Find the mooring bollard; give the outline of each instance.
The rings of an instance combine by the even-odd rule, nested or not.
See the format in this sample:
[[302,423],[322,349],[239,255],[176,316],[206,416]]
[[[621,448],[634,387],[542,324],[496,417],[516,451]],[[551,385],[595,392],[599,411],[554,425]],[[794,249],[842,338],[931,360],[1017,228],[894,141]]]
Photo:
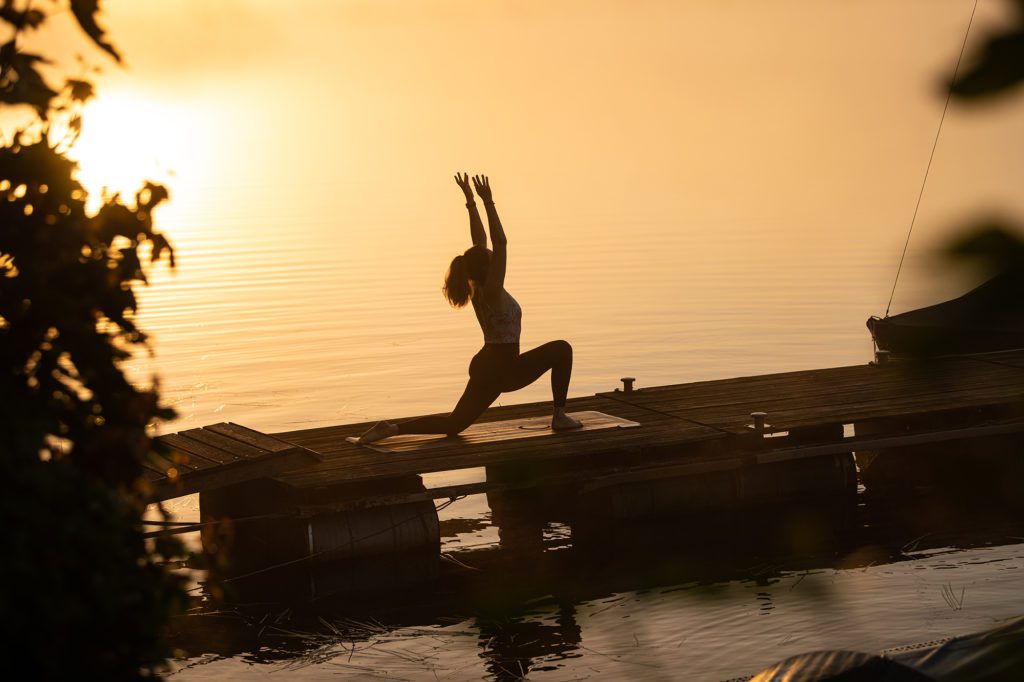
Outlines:
[[623,384],[623,392],[628,394],[633,392],[633,383],[637,380],[633,377],[622,377],[621,380]]
[[875,350],[875,360],[874,364],[880,366],[887,365],[890,360],[890,351],[884,350]]
[[750,415],[753,420],[753,429],[759,434],[763,434],[765,429],[767,413],[758,411],[756,412],[752,412]]

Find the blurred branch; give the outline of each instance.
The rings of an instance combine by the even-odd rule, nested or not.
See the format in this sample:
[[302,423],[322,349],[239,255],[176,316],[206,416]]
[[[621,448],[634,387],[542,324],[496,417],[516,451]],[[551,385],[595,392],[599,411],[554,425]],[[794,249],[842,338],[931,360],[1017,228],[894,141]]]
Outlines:
[[946,80],[946,88],[958,99],[966,102],[985,101],[1012,90],[1024,80],[1024,0],[1007,0],[1015,6],[1015,23],[1006,29],[991,34],[977,54],[972,55],[968,69],[954,82],[952,78]]

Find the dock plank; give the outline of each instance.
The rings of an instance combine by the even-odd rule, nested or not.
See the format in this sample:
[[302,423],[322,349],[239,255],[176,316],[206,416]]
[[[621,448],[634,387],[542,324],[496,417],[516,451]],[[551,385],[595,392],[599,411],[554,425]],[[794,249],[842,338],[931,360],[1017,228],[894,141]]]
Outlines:
[[752,411],[767,411],[769,423],[780,429],[829,423],[847,423],[886,416],[905,416],[925,413],[953,405],[967,407],[1013,402],[1024,398],[1024,368],[958,358],[943,362],[894,364],[886,367],[860,366],[769,375],[738,380],[674,385],[626,393],[600,394],[612,399],[653,408],[680,418],[739,433],[746,429]]
[[169,459],[156,453],[150,453],[148,459],[148,468],[156,472],[162,476],[167,475],[168,471],[172,470],[183,473],[187,472],[196,471],[197,467],[190,463],[186,458],[172,455]]
[[245,459],[268,453],[266,449],[248,444],[231,437],[209,430],[205,427],[181,432],[179,435],[218,449],[231,454],[240,459]]
[[221,423],[203,427],[203,431],[212,432],[268,452],[277,452],[288,449],[292,446],[286,442],[240,425],[232,423]]
[[226,464],[243,458],[231,453],[190,438],[179,433],[161,436],[159,440],[170,449],[188,454],[194,457],[204,459],[218,465]]
[[233,424],[219,424],[206,428],[194,429],[159,437],[155,440],[167,449],[167,457],[155,453],[144,477],[150,487],[150,499],[157,501],[261,478],[266,478],[319,461],[320,454],[298,445]]

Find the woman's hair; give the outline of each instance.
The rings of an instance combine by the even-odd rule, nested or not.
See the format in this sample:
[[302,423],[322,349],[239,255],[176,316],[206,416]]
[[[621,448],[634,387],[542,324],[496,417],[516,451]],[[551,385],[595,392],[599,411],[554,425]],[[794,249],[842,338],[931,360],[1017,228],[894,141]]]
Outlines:
[[482,287],[486,282],[490,258],[488,250],[482,246],[473,246],[453,259],[447,271],[442,288],[443,294],[453,307],[463,307],[470,301],[476,289]]

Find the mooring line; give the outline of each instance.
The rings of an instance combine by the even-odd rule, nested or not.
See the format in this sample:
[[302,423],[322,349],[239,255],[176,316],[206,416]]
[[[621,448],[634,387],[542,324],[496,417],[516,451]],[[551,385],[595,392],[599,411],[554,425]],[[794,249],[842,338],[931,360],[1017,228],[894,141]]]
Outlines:
[[[157,537],[164,535],[175,535],[201,531],[205,527],[211,526],[223,523],[223,520],[211,520],[213,521],[189,522],[171,522],[173,525],[164,526],[162,530],[143,532],[143,538],[147,539]],[[285,514],[265,514],[231,519],[231,523],[242,523],[257,520],[291,518],[291,515]],[[142,525],[156,525],[152,522],[148,522],[144,521]]]
[[888,317],[892,302],[918,213],[927,181],[934,157],[942,127],[958,76],[960,66],[979,0],[975,0],[971,15],[956,64],[952,81],[948,90],[945,103],[931,151],[908,233],[898,267],[891,294],[886,308],[885,317]]
[[608,398],[630,406],[642,409],[668,417],[715,430],[727,435],[731,435],[731,432],[727,429],[704,423],[693,419],[682,417],[678,415],[666,412],[647,406],[634,403],[618,397],[610,393],[605,394],[596,394],[602,397]]

